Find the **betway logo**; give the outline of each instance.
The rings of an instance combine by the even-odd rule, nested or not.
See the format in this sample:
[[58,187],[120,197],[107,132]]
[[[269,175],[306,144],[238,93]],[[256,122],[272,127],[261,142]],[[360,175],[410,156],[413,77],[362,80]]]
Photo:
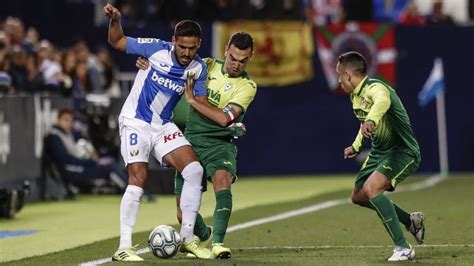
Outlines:
[[165,87],[176,92],[181,95],[184,91],[184,86],[182,86],[167,78],[159,76],[156,71],[153,71],[153,73],[151,79],[160,85]]

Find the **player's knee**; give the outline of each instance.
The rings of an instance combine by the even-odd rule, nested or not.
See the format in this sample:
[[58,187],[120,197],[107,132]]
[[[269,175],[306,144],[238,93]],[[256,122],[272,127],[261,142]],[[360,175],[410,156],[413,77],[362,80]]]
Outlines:
[[182,174],[184,180],[190,184],[197,185],[201,185],[202,178],[203,176],[204,170],[200,163],[196,161],[194,161],[186,165],[181,174]]
[[216,192],[227,189],[230,190],[231,188],[232,181],[225,178],[220,178],[222,179],[213,179],[213,183],[214,191]]
[[147,178],[148,171],[146,165],[142,163],[134,163],[127,166],[128,170],[128,184],[138,186],[143,188],[146,180]]
[[369,183],[366,183],[363,187],[363,189],[365,193],[368,197],[370,199],[376,196],[381,193],[379,188],[376,186]]
[[128,184],[130,185],[134,185],[143,188],[146,180],[146,176],[145,175],[141,175],[137,173],[138,174],[129,174],[128,180]]
[[214,175],[212,179],[213,186],[215,192],[226,189],[231,189],[231,187],[234,177],[230,172],[223,170],[218,170]]
[[351,200],[353,204],[360,205],[362,202],[360,198],[353,194],[351,196]]
[[358,205],[362,207],[367,207],[369,202],[367,200],[359,198],[353,197],[351,197],[352,203]]

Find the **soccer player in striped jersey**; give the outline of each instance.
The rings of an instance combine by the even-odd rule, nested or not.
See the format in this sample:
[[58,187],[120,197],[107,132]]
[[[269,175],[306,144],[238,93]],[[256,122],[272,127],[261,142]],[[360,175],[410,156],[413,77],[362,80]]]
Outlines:
[[412,233],[419,244],[423,243],[424,237],[424,214],[420,212],[408,213],[390,200],[383,192],[388,191],[393,191],[399,183],[416,171],[421,161],[420,150],[411,126],[408,115],[395,91],[387,84],[379,80],[368,77],[367,72],[367,64],[365,58],[359,53],[351,51],[339,56],[336,68],[341,86],[345,92],[349,93],[355,115],[361,124],[360,128],[353,144],[344,150],[344,158],[354,158],[360,151],[364,138],[369,138],[372,143],[371,151],[356,177],[355,186],[351,196],[353,203],[376,211],[387,231],[395,244],[393,254],[387,261],[402,261],[416,258],[414,248],[406,241],[400,226],[399,221]]
[[207,73],[207,68],[204,61],[196,54],[201,42],[201,28],[196,22],[187,20],[179,22],[176,26],[172,42],[167,42],[159,39],[126,37],[123,32],[120,20],[121,15],[118,9],[107,3],[103,10],[105,15],[110,18],[108,37],[110,45],[117,49],[148,58],[151,67],[146,70],[139,70],[136,77],[130,93],[123,107],[119,117],[121,144],[121,153],[127,166],[129,181],[120,206],[120,245],[112,260],[127,261],[142,261],[132,246],[132,231],[137,218],[144,185],[148,175],[148,165],[149,155],[153,154],[160,163],[166,163],[176,168],[184,178],[184,182],[180,208],[183,213],[182,224],[180,234],[183,242],[182,249],[195,255],[199,258],[213,258],[211,251],[202,247],[194,239],[193,232],[197,213],[200,208],[203,170],[192,148],[181,132],[171,120],[173,110],[184,92],[184,88],[187,77],[192,76],[195,81],[194,93],[198,102],[207,102],[207,94],[205,85]]

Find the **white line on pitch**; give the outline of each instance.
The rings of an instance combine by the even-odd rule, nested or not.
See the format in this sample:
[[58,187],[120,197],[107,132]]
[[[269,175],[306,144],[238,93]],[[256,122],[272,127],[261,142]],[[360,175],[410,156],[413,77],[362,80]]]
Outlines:
[[[296,249],[365,249],[369,248],[373,249],[380,248],[393,248],[393,245],[389,245],[385,246],[381,245],[322,245],[318,246],[286,246],[264,247],[243,247],[239,248],[237,247],[233,249],[240,250],[244,250],[277,249],[291,249],[289,250]],[[474,244],[425,244],[421,245],[413,245],[413,247],[418,248],[438,248],[459,247],[466,247],[470,248],[474,247]]]
[[[264,218],[258,219],[248,222],[232,226],[227,229],[227,232],[232,232],[243,229],[267,223],[278,221],[305,214],[318,211],[329,208],[345,204],[350,203],[350,200],[346,198],[342,199],[339,199],[327,201],[310,206],[295,210],[282,213]],[[413,191],[419,190],[432,187],[447,178],[440,175],[435,175],[425,180],[410,185],[400,186],[396,192]],[[97,260],[87,262],[79,264],[81,266],[85,266],[98,265],[113,261],[111,257]],[[141,254],[149,252],[149,248],[144,248],[137,251],[137,254]]]

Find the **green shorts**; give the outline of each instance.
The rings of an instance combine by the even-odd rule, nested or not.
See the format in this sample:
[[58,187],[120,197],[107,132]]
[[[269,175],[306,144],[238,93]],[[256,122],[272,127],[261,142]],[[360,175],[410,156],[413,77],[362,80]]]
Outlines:
[[[207,137],[187,137],[188,141],[192,144],[193,148],[197,155],[200,162],[204,169],[204,174],[206,178],[203,178],[202,187],[203,192],[207,190],[207,184],[206,180],[212,181],[212,177],[217,170],[225,170],[231,173],[234,177],[234,183],[237,178],[236,162],[237,149],[234,143],[224,140]],[[178,172],[175,179],[175,194],[180,196],[184,180]]]
[[361,188],[369,177],[375,170],[385,175],[391,184],[391,189],[388,190],[393,192],[398,184],[414,173],[418,168],[421,160],[419,155],[414,155],[411,153],[401,152],[393,152],[385,154],[382,154],[371,151],[361,168],[356,178],[355,185],[357,188]]

